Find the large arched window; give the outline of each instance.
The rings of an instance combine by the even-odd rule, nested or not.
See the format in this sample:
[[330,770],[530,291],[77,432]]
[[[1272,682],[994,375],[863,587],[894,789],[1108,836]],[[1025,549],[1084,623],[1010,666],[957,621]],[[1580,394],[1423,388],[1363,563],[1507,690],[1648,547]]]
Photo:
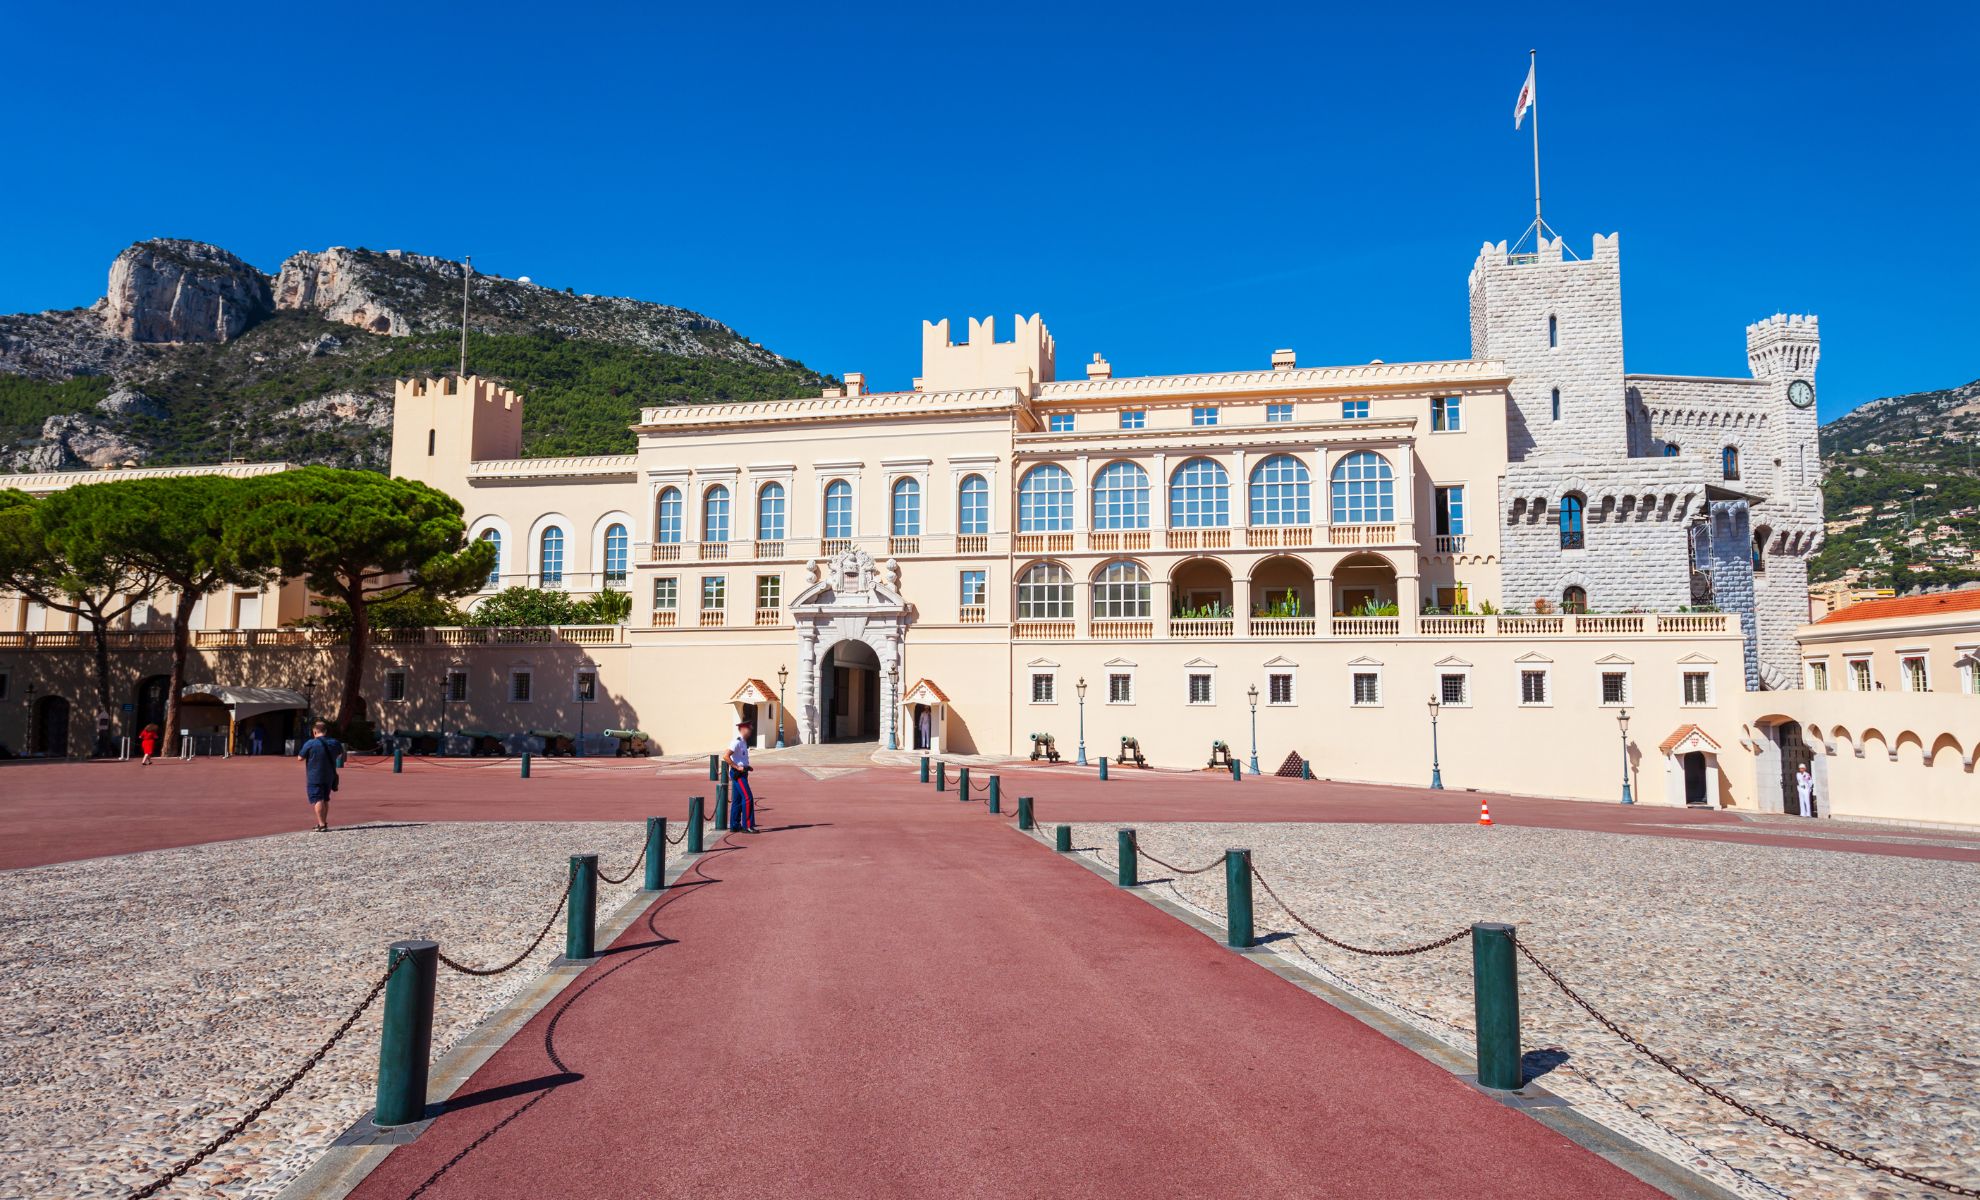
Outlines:
[[780,483],[773,482],[765,484],[759,491],[757,508],[756,535],[758,540],[779,541],[786,537],[786,495],[784,487]]
[[1092,592],[1092,615],[1096,618],[1116,618],[1145,619],[1152,615],[1152,589],[1148,574],[1140,564],[1133,562],[1119,562],[1108,565],[1094,578]]
[[1092,528],[1096,530],[1135,530],[1148,528],[1150,521],[1150,484],[1146,472],[1134,462],[1118,461],[1108,465],[1095,475],[1091,488],[1093,512]]
[[543,530],[540,538],[539,559],[539,573],[541,585],[546,588],[562,587],[564,575],[564,534],[561,528],[553,525]]
[[830,539],[844,539],[853,537],[853,497],[850,483],[842,479],[831,481],[825,490],[824,499],[824,537]]
[[1562,599],[1562,611],[1568,613],[1579,614],[1588,613],[1588,596],[1585,588],[1577,585],[1570,585],[1563,590]]
[[1311,524],[1311,500],[1310,475],[1306,466],[1294,456],[1279,453],[1262,460],[1251,474],[1249,504],[1251,524],[1255,526],[1303,526]]
[[1393,471],[1386,459],[1370,451],[1360,451],[1345,456],[1333,468],[1330,481],[1331,499],[1331,523],[1336,524],[1388,523],[1395,520]]
[[1046,462],[1033,468],[1021,479],[1018,495],[1020,532],[1054,532],[1071,530],[1073,526],[1072,483],[1070,474],[1062,467]]
[[1205,458],[1193,458],[1180,465],[1172,475],[1169,491],[1169,525],[1176,528],[1213,528],[1229,526],[1229,480],[1224,468],[1213,460]]
[[921,529],[920,485],[914,478],[901,478],[893,485],[891,503],[891,534],[896,537],[918,536]]
[[660,543],[679,543],[683,540],[684,514],[682,494],[677,488],[669,487],[662,490],[658,498],[656,509],[656,541]]
[[1729,445],[1722,448],[1722,475],[1724,480],[1731,481],[1736,481],[1740,478],[1739,465],[1739,449],[1735,446]]
[[709,488],[704,495],[704,507],[701,540],[707,542],[725,542],[729,540],[730,494],[726,486],[716,485]]
[[1561,549],[1581,549],[1585,547],[1583,522],[1585,502],[1581,496],[1570,493],[1562,496],[1558,509],[1559,536]]
[[1017,586],[1017,612],[1019,620],[1070,620],[1073,616],[1073,587],[1071,575],[1063,565],[1053,562],[1040,562],[1020,575]]
[[971,474],[962,480],[958,495],[958,533],[965,535],[982,535],[989,533],[990,513],[990,496],[989,485],[982,475]]
[[607,528],[604,538],[604,579],[606,584],[624,584],[628,578],[629,555],[629,535],[625,524],[614,523]]
[[494,550],[494,557],[486,583],[487,589],[496,589],[500,587],[501,569],[502,535],[497,529],[488,529],[481,535],[481,539],[491,544]]

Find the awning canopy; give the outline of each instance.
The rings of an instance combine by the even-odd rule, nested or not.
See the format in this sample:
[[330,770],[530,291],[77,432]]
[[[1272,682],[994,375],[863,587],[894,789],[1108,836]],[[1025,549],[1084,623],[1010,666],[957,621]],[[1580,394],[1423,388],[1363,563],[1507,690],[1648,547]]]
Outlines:
[[765,681],[750,677],[731,697],[729,703],[744,703],[762,705],[777,704],[777,695]]
[[1662,742],[1659,747],[1660,752],[1666,755],[1694,752],[1716,753],[1720,750],[1719,744],[1695,724],[1686,724],[1681,726]]
[[903,703],[907,705],[925,704],[932,705],[949,703],[949,698],[931,679],[923,678],[915,683],[904,696]]
[[184,687],[181,694],[183,699],[223,705],[229,708],[236,721],[268,712],[309,708],[309,701],[301,694],[287,689],[226,686],[210,684],[192,684]]

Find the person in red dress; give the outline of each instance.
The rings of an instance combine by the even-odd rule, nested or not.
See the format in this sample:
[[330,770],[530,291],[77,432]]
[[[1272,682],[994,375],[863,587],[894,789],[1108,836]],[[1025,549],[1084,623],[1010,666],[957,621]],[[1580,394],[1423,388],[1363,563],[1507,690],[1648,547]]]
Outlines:
[[139,737],[139,743],[142,754],[142,765],[150,765],[157,750],[160,738],[159,727],[155,724],[147,724],[141,731]]

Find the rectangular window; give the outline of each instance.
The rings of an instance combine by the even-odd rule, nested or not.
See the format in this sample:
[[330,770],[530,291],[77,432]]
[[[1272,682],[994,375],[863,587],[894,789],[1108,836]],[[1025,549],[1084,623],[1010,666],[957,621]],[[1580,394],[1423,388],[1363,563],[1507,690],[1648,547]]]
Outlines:
[[1707,705],[1711,703],[1710,694],[1710,673],[1703,671],[1687,671],[1683,673],[1682,686],[1683,703],[1690,706]]
[[1352,701],[1355,706],[1375,706],[1380,704],[1379,674],[1372,672],[1355,672],[1352,677],[1353,686],[1352,693]]
[[531,700],[532,680],[531,672],[518,670],[510,672],[509,700],[514,703],[525,703]]
[[1268,674],[1268,704],[1281,706],[1294,704],[1294,684],[1293,675],[1289,672],[1274,672]]
[[960,604],[964,606],[984,606],[987,602],[987,572],[982,570],[965,570],[960,573]]
[[1437,587],[1436,592],[1436,603],[1438,608],[1446,612],[1456,613],[1468,607],[1468,588],[1462,584],[1451,587]]
[[1610,706],[1627,704],[1629,700],[1628,691],[1628,673],[1620,671],[1604,671],[1601,677],[1601,703]]
[[701,609],[706,610],[723,610],[726,606],[726,576],[703,576],[701,583]]
[[1049,418],[1049,431],[1055,433],[1065,433],[1072,432],[1074,428],[1074,416],[1070,414],[1052,414]]
[[1133,704],[1133,674],[1123,672],[1114,672],[1109,674],[1108,681],[1108,704]]
[[1543,669],[1523,669],[1521,673],[1521,705],[1539,706],[1548,704],[1548,693],[1549,689],[1548,672]]
[[666,576],[653,579],[653,606],[656,611],[672,611],[678,608],[678,577]]
[[1139,430],[1145,428],[1146,412],[1141,410],[1122,410],[1119,415],[1120,428],[1124,430]]
[[448,670],[446,678],[446,700],[450,703],[465,703],[468,698],[468,676],[464,670]]
[[1214,406],[1193,406],[1191,423],[1193,427],[1209,427],[1218,425],[1218,408]]
[[1031,702],[1035,704],[1050,704],[1055,702],[1055,675],[1045,672],[1034,672],[1031,677]]
[[1434,432],[1454,432],[1462,430],[1462,397],[1452,396],[1433,399],[1431,414],[1432,418],[1431,427]]
[[1873,681],[1870,661],[1866,658],[1850,660],[1848,664],[1850,690],[1867,692],[1873,690]]
[[400,669],[386,672],[385,681],[385,700],[394,702],[404,701],[406,697],[406,673]]
[[1294,419],[1294,406],[1289,403],[1274,403],[1266,405],[1266,423],[1288,423]]
[[1824,661],[1811,661],[1806,664],[1808,679],[1809,690],[1822,691],[1828,690],[1828,664]]
[[595,702],[597,690],[597,675],[595,670],[585,669],[577,672],[574,678],[573,700],[577,703],[586,704]]
[[1187,689],[1188,703],[1192,705],[1207,705],[1213,703],[1212,676],[1207,673],[1190,673],[1187,677]]
[[1447,706],[1466,706],[1468,702],[1468,675],[1461,672],[1449,672],[1440,674],[1439,692],[1440,704]]
[[757,575],[756,586],[756,605],[759,610],[777,610],[781,603],[781,575]]
[[1903,656],[1900,663],[1905,690],[1912,692],[1926,692],[1930,691],[1927,663],[1923,655]]
[[1349,400],[1342,403],[1342,419],[1366,419],[1369,415],[1369,400]]
[[[1466,534],[1465,490],[1462,485],[1439,486],[1435,490],[1435,533],[1441,537],[1462,537]],[[1452,552],[1461,551],[1463,547],[1456,547]]]

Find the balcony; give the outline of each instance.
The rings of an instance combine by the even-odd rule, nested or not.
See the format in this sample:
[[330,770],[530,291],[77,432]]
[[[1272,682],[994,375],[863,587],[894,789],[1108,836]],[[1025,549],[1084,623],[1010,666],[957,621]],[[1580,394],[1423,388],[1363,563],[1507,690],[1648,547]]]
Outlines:
[[653,612],[652,623],[654,627],[672,628],[677,625],[678,614],[676,610],[670,609],[657,609]]
[[659,562],[673,562],[680,561],[682,554],[682,545],[677,542],[654,543],[650,547],[650,561]]
[[1723,633],[1728,631],[1730,614],[1720,613],[1703,614],[1669,614],[1656,616],[1656,632],[1662,634],[1680,634]]
[[1315,636],[1317,631],[1317,617],[1253,617],[1249,623],[1250,636],[1268,638],[1306,638]]
[[1488,618],[1480,615],[1425,615],[1419,618],[1419,632],[1431,636],[1484,636],[1488,630]]
[[1154,625],[1153,619],[1097,618],[1091,622],[1090,634],[1093,639],[1112,640],[1147,640],[1153,637]]
[[698,547],[699,557],[704,561],[708,560],[727,559],[729,555],[729,544],[725,541],[702,541]]
[[754,542],[753,552],[755,557],[759,559],[775,559],[785,557],[785,544],[782,538],[778,539],[759,539]]
[[821,553],[827,556],[842,554],[854,548],[855,538],[824,538],[821,543]]
[[782,624],[782,611],[777,608],[758,608],[754,614],[754,626],[759,627],[774,627]]
[[1151,533],[1146,530],[1126,531],[1098,531],[1088,534],[1089,550],[1099,552],[1145,551],[1151,546]]
[[1012,626],[1013,641],[1071,641],[1076,633],[1076,622],[1069,620],[1021,620]]
[[1165,530],[1164,545],[1169,549],[1189,550],[1222,549],[1231,547],[1231,530],[1227,528],[1186,528]]
[[1328,526],[1328,542],[1333,546],[1393,545],[1398,541],[1398,525],[1391,524],[1354,524],[1334,525]]
[[1437,534],[1435,538],[1434,547],[1437,554],[1459,554],[1465,552],[1467,535],[1461,534]]
[[1252,548],[1309,548],[1316,545],[1314,530],[1311,526],[1255,526],[1245,530],[1245,546]]
[[1501,636],[1526,636],[1563,633],[1566,619],[1560,616],[1524,616],[1502,615],[1497,618],[1498,632]]
[[699,612],[698,624],[702,627],[718,627],[726,624],[726,611],[722,609],[704,609]]
[[888,540],[888,550],[890,555],[918,555],[921,551],[921,537],[913,535],[908,536],[891,536]]
[[1400,634],[1400,618],[1395,616],[1377,617],[1352,617],[1336,616],[1331,619],[1331,634],[1336,637],[1394,637]]
[[1228,638],[1233,636],[1235,624],[1234,618],[1226,617],[1214,618],[1196,617],[1192,618],[1172,618],[1169,624],[1171,636],[1175,638]]
[[1016,553],[1023,554],[1052,553],[1067,553],[1074,550],[1076,536],[1070,532],[1024,533],[1016,535],[1014,541]]
[[957,537],[957,552],[961,554],[982,554],[988,552],[989,539],[987,535],[981,534],[964,534]]
[[985,624],[987,616],[987,606],[980,604],[965,604],[960,607],[960,623],[967,624]]

